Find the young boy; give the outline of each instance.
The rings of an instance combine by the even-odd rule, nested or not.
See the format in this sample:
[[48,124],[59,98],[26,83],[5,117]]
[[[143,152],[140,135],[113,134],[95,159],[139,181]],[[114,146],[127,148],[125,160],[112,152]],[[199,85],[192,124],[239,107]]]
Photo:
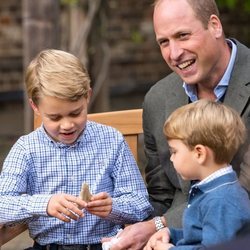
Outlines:
[[[6,158],[0,178],[0,223],[4,224],[20,221],[28,221],[30,235],[35,241],[33,249],[101,249],[101,237],[108,235],[115,235],[124,223],[132,223],[146,219],[152,211],[144,183],[135,161],[122,135],[113,128],[92,122],[87,120],[87,108],[91,94],[90,81],[87,71],[76,57],[66,52],[55,50],[44,50],[30,63],[27,69],[25,82],[30,104],[36,114],[40,115],[43,123],[41,127],[29,134],[21,137],[15,144]],[[91,202],[86,202],[78,198],[83,181],[88,183],[92,194]]]
[[164,228],[153,235],[148,242],[145,249],[165,250],[168,249],[175,250],[179,249],[183,250],[188,249],[203,249],[210,245],[229,240],[234,237],[237,231],[243,226],[246,221],[250,220],[250,202],[246,191],[240,186],[235,173],[229,164],[237,151],[240,145],[244,142],[246,130],[243,122],[237,112],[222,104],[206,100],[201,100],[179,108],[171,114],[165,123],[164,128],[164,133],[168,141],[171,153],[171,160],[176,170],[184,180],[196,180],[191,189],[189,195],[188,205],[184,213],[183,220],[183,229],[169,228]]

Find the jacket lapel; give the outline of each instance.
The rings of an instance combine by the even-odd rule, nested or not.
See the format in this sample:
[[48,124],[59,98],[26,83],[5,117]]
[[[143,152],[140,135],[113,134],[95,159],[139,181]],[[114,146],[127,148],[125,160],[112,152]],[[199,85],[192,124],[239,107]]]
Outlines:
[[250,75],[249,70],[250,66],[250,62],[248,58],[250,53],[250,50],[242,44],[235,40],[233,40],[237,45],[237,54],[235,64],[232,73],[227,91],[224,99],[224,103],[229,106],[236,110],[238,113],[242,115],[249,100],[250,94],[250,81],[249,83]]

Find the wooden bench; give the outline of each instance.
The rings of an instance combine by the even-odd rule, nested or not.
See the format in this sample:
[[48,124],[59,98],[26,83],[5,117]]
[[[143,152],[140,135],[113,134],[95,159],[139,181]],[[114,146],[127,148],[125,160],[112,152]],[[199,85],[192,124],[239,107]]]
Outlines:
[[[142,109],[131,109],[133,110],[114,111],[110,112],[96,113],[88,115],[88,119],[104,124],[114,127],[121,132],[124,136],[137,162],[138,162],[138,141],[139,135],[143,133],[142,126]],[[0,247],[17,236],[18,235],[23,232],[27,229],[27,225],[17,225],[19,226],[7,227],[3,226],[0,230]],[[41,123],[40,117],[35,116],[34,121],[34,128],[39,127]]]

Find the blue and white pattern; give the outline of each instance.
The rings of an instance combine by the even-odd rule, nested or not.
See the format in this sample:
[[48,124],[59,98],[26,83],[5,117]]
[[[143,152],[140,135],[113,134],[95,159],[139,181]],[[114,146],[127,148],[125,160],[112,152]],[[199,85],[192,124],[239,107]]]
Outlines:
[[[121,133],[111,127],[88,121],[85,130],[74,145],[67,145],[53,141],[47,134],[42,126],[28,135],[20,137],[12,148],[5,161],[0,178],[0,223],[10,223],[24,220],[29,222],[30,236],[42,245],[51,243],[64,244],[89,244],[98,243],[102,237],[116,234],[123,224],[141,221],[148,217],[153,210],[148,201],[148,194],[142,177],[132,154]],[[52,195],[56,193],[66,193],[78,196],[83,182],[89,183],[91,193],[108,192],[112,198],[113,202],[112,210],[109,216],[103,219],[86,212],[84,217],[76,221],[65,223],[56,218],[47,216],[46,210],[48,202]]]

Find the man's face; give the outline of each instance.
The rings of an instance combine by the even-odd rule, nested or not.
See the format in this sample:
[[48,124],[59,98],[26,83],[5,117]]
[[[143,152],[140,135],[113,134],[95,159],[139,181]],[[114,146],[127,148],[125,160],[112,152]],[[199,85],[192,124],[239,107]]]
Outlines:
[[61,142],[65,144],[73,144],[78,138],[84,129],[86,124],[87,118],[87,111],[88,99],[83,97],[77,101],[72,102],[54,97],[45,96],[40,99],[39,104],[37,107],[33,105],[33,108],[36,113],[41,116],[44,127],[49,136],[56,141]]
[[155,7],[153,20],[156,37],[156,39],[160,47],[163,58],[171,69],[175,72],[188,84],[207,83],[210,81],[218,80],[226,65],[221,65],[220,59],[222,52],[220,52],[221,48],[221,43],[218,39],[222,37],[223,33],[219,19],[215,15],[211,18],[207,28],[205,28],[200,20],[195,15],[192,9],[186,1],[187,0],[161,0]]

